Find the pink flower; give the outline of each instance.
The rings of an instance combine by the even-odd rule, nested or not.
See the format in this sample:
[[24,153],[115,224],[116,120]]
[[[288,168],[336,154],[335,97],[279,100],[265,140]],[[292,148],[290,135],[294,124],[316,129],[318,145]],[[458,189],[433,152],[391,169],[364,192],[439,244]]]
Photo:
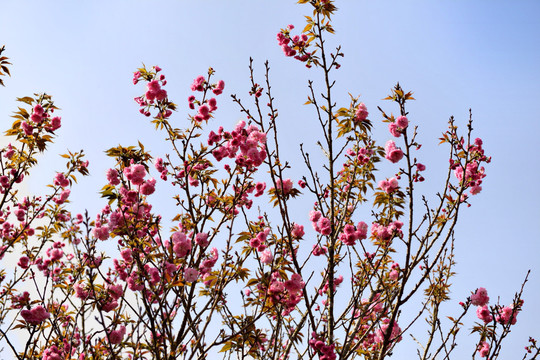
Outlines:
[[124,168],[124,174],[128,180],[130,180],[133,185],[140,185],[144,182],[144,178],[146,174],[146,172],[145,167],[141,164],[135,164],[128,167]]
[[200,246],[204,247],[208,246],[209,242],[208,239],[209,234],[207,233],[197,233],[195,237],[195,242]]
[[512,326],[516,323],[517,319],[516,319],[518,311],[508,306],[506,306],[500,309],[499,310],[499,315],[496,316],[497,323],[498,322],[502,324],[506,324],[511,323]]
[[403,153],[401,149],[400,148],[396,148],[395,142],[391,140],[390,140],[386,143],[385,148],[385,158],[392,162],[392,163],[396,163],[400,161],[403,157]]
[[365,222],[361,221],[357,224],[356,230],[356,236],[358,240],[363,240],[367,238],[368,225]]
[[217,108],[217,102],[215,98],[210,98],[208,101],[208,105],[210,108],[210,112],[212,112],[216,110]]
[[395,137],[400,137],[401,135],[401,131],[399,129],[398,125],[395,123],[390,123],[389,126],[389,132]]
[[305,234],[303,225],[298,224],[294,224],[291,234],[296,238],[302,238],[304,235]]
[[[375,342],[378,343],[383,343],[386,335],[389,330],[388,327],[389,327],[390,319],[385,318],[382,322],[380,329],[376,330],[375,335]],[[394,322],[393,327],[392,327],[389,340],[392,342],[396,341],[397,342],[401,341],[402,337],[400,336],[401,330],[397,323],[398,322]]]
[[287,179],[283,180],[283,182],[279,179],[277,179],[276,182],[277,189],[281,190],[283,195],[288,195],[291,191],[293,187],[293,183],[291,179]]
[[114,330],[109,333],[109,340],[111,344],[117,344],[121,343],[124,337],[126,332],[126,328],[125,326],[121,326],[118,330]]
[[107,240],[109,237],[109,229],[107,226],[103,226],[101,227],[95,227],[92,231],[94,237],[100,240]]
[[51,121],[50,130],[53,131],[54,131],[60,128],[61,126],[61,118],[59,117],[53,117]]
[[52,346],[48,348],[43,351],[42,360],[64,360],[66,357],[64,351],[60,350],[56,345],[52,345]]
[[310,221],[313,222],[317,222],[322,215],[320,211],[318,211],[312,210],[310,213]]
[[478,348],[480,357],[487,357],[489,353],[490,348],[488,343],[485,341],[484,341],[480,343]]
[[54,185],[58,186],[65,187],[69,186],[69,180],[67,179],[63,173],[57,173],[54,180]]
[[326,246],[322,246],[322,247],[318,245],[314,245],[313,247],[312,254],[315,256],[320,256],[326,254],[327,252],[328,251]]
[[41,115],[35,113],[31,115],[30,118],[34,123],[40,123],[43,119]]
[[364,103],[360,103],[357,108],[355,114],[355,121],[365,121],[367,118],[369,113],[368,113],[366,105]]
[[43,107],[39,104],[36,104],[34,107],[34,113],[38,115],[39,116],[43,116],[44,112],[44,111]]
[[26,122],[22,122],[22,128],[25,134],[28,136],[32,135],[33,131],[33,127],[30,125],[25,121]]
[[476,311],[477,317],[485,323],[490,323],[493,319],[493,318],[489,309],[487,305],[482,305],[484,306],[479,306]]
[[225,84],[223,80],[219,80],[217,84],[215,90],[214,88],[213,92],[215,95],[219,95],[223,92]]
[[302,280],[302,277],[298,274],[294,273],[289,280],[285,281],[284,287],[290,292],[292,293],[296,293],[300,291],[304,288],[305,284]]
[[55,203],[59,204],[59,205],[64,203],[68,198],[70,194],[70,190],[69,189],[65,189],[67,190],[62,191],[59,196],[54,198]]
[[191,241],[187,238],[185,234],[179,231],[178,231],[174,233],[173,233],[172,237],[173,245],[173,250],[176,255],[181,258],[185,257],[191,250]]
[[184,272],[184,279],[188,282],[192,283],[196,281],[198,279],[199,273],[196,269],[190,268],[186,268]]
[[317,224],[317,228],[318,227],[320,231],[319,232],[323,235],[330,235],[331,231],[331,224],[330,220],[324,217],[322,217],[318,220]]
[[205,78],[202,76],[198,76],[194,81],[191,86],[191,90],[194,91],[202,91],[204,90],[204,86]]
[[109,183],[109,184],[114,186],[120,184],[119,175],[117,170],[115,169],[109,169],[106,174],[107,179]]
[[19,259],[18,266],[21,267],[23,269],[27,269],[29,264],[29,258],[27,256],[23,256]]
[[273,260],[273,256],[272,252],[268,249],[264,251],[263,251],[260,256],[260,259],[263,264],[271,264]]
[[396,178],[392,178],[388,180],[381,180],[378,185],[379,187],[380,188],[388,194],[392,193],[393,192],[399,188],[399,186],[398,182]]
[[420,163],[417,163],[416,166],[417,166],[417,170],[420,171],[424,171],[426,168],[426,166]]
[[482,306],[486,305],[489,301],[489,297],[488,296],[487,291],[485,288],[479,287],[475,293],[471,295],[471,301],[472,305],[477,306]]
[[408,121],[407,117],[403,116],[399,116],[396,120],[396,123],[399,128],[404,129],[408,127]]
[[30,310],[26,310],[26,309],[21,311],[21,315],[27,323],[31,324],[32,325],[37,325],[41,323],[50,317],[50,314],[43,306],[39,305]]
[[150,195],[154,193],[155,192],[155,188],[156,180],[153,178],[151,178],[143,183],[140,187],[139,192],[143,195]]
[[266,184],[263,182],[258,182],[255,186],[255,191],[256,191],[254,196],[256,197],[260,196],[264,194],[264,191],[266,187]]

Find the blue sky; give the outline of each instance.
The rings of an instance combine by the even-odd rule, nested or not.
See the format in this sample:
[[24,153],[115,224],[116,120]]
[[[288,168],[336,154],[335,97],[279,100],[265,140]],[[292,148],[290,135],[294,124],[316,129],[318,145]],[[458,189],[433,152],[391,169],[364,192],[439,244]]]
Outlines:
[[[461,125],[465,125],[470,107],[473,111],[475,134],[483,138],[486,150],[494,159],[488,167],[483,192],[473,199],[473,206],[463,212],[456,234],[457,274],[453,296],[459,299],[478,286],[485,286],[494,300],[500,294],[502,303],[507,303],[529,269],[534,270],[525,291],[525,310],[518,318],[518,326],[508,341],[520,353],[529,335],[540,336],[535,322],[540,318],[540,311],[535,305],[540,294],[540,215],[537,185],[540,165],[538,154],[540,119],[538,112],[538,85],[540,81],[540,1],[362,1],[338,1],[339,10],[334,19],[336,34],[328,43],[342,45],[345,56],[337,76],[336,97],[345,106],[349,93],[361,94],[375,123],[380,120],[375,107],[396,112],[390,103],[381,101],[398,80],[405,89],[414,91],[417,101],[411,103],[409,119],[418,126],[423,147],[418,156],[428,167],[428,181],[420,188],[432,196],[440,187],[441,173],[446,165],[446,149],[438,146],[436,138],[446,129],[446,121],[453,114]],[[314,120],[312,110],[302,105],[306,98],[308,77],[320,83],[320,75],[283,56],[274,35],[289,23],[302,28],[303,18],[310,10],[291,1],[105,1],[3,2],[0,14],[0,39],[13,63],[12,76],[0,90],[0,113],[5,129],[10,122],[9,116],[16,107],[15,98],[42,91],[51,94],[60,108],[63,124],[58,140],[42,158],[42,164],[30,184],[30,191],[42,192],[45,183],[63,164],[57,153],[86,149],[93,177],[82,180],[72,192],[73,208],[95,213],[103,204],[96,194],[104,183],[104,171],[113,164],[102,151],[118,144],[131,145],[140,140],[156,155],[163,155],[166,150],[160,141],[161,137],[139,113],[132,97],[142,94],[142,88],[131,84],[132,72],[143,63],[162,67],[168,79],[168,95],[181,106],[173,118],[180,124],[186,120],[189,86],[192,79],[212,66],[227,85],[215,121],[229,128],[241,118],[236,106],[226,98],[232,92],[248,99],[248,59],[253,56],[259,76],[263,76],[263,61],[270,60],[274,93],[280,113],[284,144],[296,144],[301,133],[307,146],[311,146],[318,135],[308,121]],[[295,168],[290,177],[301,177],[304,168],[299,158],[297,144],[286,149]],[[390,136],[382,124],[375,133],[382,145]]]

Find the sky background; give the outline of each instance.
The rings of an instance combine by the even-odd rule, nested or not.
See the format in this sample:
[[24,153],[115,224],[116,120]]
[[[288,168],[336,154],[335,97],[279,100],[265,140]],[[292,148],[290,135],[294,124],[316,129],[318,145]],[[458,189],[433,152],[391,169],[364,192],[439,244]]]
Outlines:
[[[538,135],[540,131],[538,88],[540,81],[540,1],[337,1],[338,11],[333,19],[336,35],[328,39],[329,45],[341,45],[345,56],[340,70],[334,74],[336,81],[335,95],[339,106],[347,106],[348,94],[361,95],[377,128],[374,133],[380,144],[391,138],[375,107],[396,113],[397,108],[382,100],[398,80],[405,90],[413,90],[417,100],[408,106],[410,122],[419,127],[419,141],[424,145],[416,156],[427,165],[426,182],[419,188],[430,197],[441,189],[444,169],[447,165],[447,149],[436,144],[452,114],[464,128],[472,107],[475,135],[483,138],[486,151],[494,160],[487,167],[483,191],[472,199],[472,207],[462,212],[456,235],[456,275],[452,295],[457,303],[479,286],[487,288],[491,298],[507,305],[529,269],[533,270],[525,291],[525,307],[507,344],[506,355],[515,358],[521,355],[529,335],[540,337],[538,329],[540,286],[540,235]],[[167,77],[169,97],[179,105],[179,111],[173,115],[173,121],[180,126],[187,123],[189,87],[193,79],[212,66],[226,83],[225,95],[218,99],[219,109],[213,124],[231,128],[242,116],[227,96],[235,93],[248,101],[249,82],[248,63],[252,56],[260,84],[263,80],[265,59],[270,61],[273,92],[280,112],[279,123],[283,144],[293,166],[289,177],[299,179],[306,170],[299,158],[298,142],[304,142],[310,150],[319,136],[312,108],[302,105],[306,99],[308,78],[321,85],[321,74],[283,55],[274,37],[280,28],[293,24],[300,30],[311,7],[296,5],[291,1],[95,1],[7,1],[2,3],[0,14],[0,45],[6,44],[5,55],[11,58],[12,77],[5,80],[7,88],[0,88],[0,115],[4,130],[11,124],[10,115],[16,108],[15,98],[42,92],[52,94],[64,122],[56,143],[43,155],[28,184],[28,192],[39,194],[64,165],[58,154],[84,149],[88,156],[92,176],[81,181],[72,191],[72,208],[74,212],[88,209],[93,215],[105,204],[96,193],[105,184],[104,173],[114,162],[102,152],[115,145],[135,145],[139,139],[156,156],[163,156],[167,150],[161,138],[146,118],[140,116],[133,98],[143,93],[143,87],[131,84],[132,72],[143,64],[160,66]],[[381,176],[391,176],[391,168],[383,166]],[[471,313],[466,323],[472,324],[474,317]],[[453,304],[449,310],[459,311]]]

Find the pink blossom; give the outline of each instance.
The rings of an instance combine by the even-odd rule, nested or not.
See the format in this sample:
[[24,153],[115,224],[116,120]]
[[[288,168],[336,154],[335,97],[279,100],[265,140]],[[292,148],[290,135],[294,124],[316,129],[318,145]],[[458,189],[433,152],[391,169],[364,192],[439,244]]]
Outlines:
[[32,135],[33,131],[33,127],[30,125],[25,121],[26,122],[22,122],[21,126],[25,134],[28,136]]
[[364,103],[360,103],[357,108],[355,112],[355,121],[365,121],[367,118],[369,113],[368,113],[366,105]]
[[484,341],[480,343],[478,347],[479,355],[481,357],[487,357],[489,353],[490,349],[490,348],[489,344],[485,341]]
[[109,184],[114,186],[120,184],[119,175],[117,170],[115,169],[108,169],[106,176],[109,183]]
[[54,180],[54,185],[58,186],[65,187],[69,186],[69,180],[67,179],[63,173],[57,173]]
[[38,115],[39,116],[43,116],[44,114],[44,110],[42,106],[43,105],[37,104],[34,107],[34,113]]
[[[383,319],[381,327],[375,333],[375,342],[380,344],[384,342],[384,339],[389,329],[388,330],[389,327],[390,319],[386,318],[387,319]],[[401,330],[397,323],[398,322],[394,322],[391,332],[389,340],[392,342],[396,341],[397,342],[401,341],[402,337],[400,336]]]
[[61,118],[59,117],[53,117],[51,121],[50,130],[53,131],[54,131],[60,128],[61,126]]
[[173,245],[173,250],[176,255],[181,258],[185,257],[191,250],[191,241],[187,238],[185,234],[179,231],[178,231],[174,233],[173,233],[172,237]]
[[254,196],[256,197],[260,196],[264,194],[264,191],[266,187],[266,184],[263,182],[258,182],[255,186],[255,191],[256,191]]
[[132,250],[128,248],[121,250],[120,254],[126,263],[131,263],[133,260],[132,254]]
[[141,185],[144,181],[144,177],[146,176],[146,172],[145,167],[141,164],[135,164],[128,167],[125,167],[123,171],[127,179],[130,180],[133,185]]
[[27,323],[31,324],[32,325],[37,325],[41,323],[50,317],[50,314],[43,306],[39,305],[30,310],[26,310],[26,309],[21,311],[21,315]]
[[383,191],[389,194],[393,192],[399,188],[398,180],[395,178],[391,178],[388,180],[381,180],[378,185]]
[[502,324],[506,324],[511,323],[513,326],[516,322],[517,313],[518,311],[508,306],[506,306],[498,310],[499,314],[499,315],[496,316],[497,323],[498,322]]
[[401,149],[400,148],[396,148],[395,142],[391,140],[390,140],[386,143],[385,148],[385,158],[392,162],[392,163],[396,163],[400,161],[403,157],[403,153]]
[[208,101],[208,105],[210,109],[210,112],[212,112],[216,110],[217,108],[217,102],[215,98],[210,98]]
[[315,256],[320,256],[326,254],[327,252],[328,251],[326,246],[313,245],[313,247],[312,254]]
[[273,260],[273,256],[272,252],[268,249],[267,249],[260,254],[260,259],[263,264],[271,264]]
[[219,95],[222,94],[223,90],[224,90],[225,84],[223,80],[219,80],[217,84],[216,83],[216,87],[213,91],[213,92],[215,95]]
[[426,168],[426,166],[420,163],[417,163],[416,166],[417,166],[417,170],[420,171],[424,171]]
[[398,137],[398,139],[401,135],[401,131],[399,129],[398,125],[395,123],[389,123],[389,131],[394,137]]
[[315,223],[316,222],[317,222],[322,215],[320,211],[318,211],[312,210],[310,213],[310,221]]
[[105,312],[109,312],[117,308],[118,307],[118,303],[116,300],[109,298],[109,300],[101,305],[101,310],[103,310]]
[[194,81],[191,86],[191,90],[194,91],[202,91],[204,90],[204,86],[205,78],[202,76],[198,76]]
[[31,115],[30,118],[33,122],[37,124],[41,122],[42,122],[43,119],[41,115],[35,113]]
[[281,190],[282,194],[284,195],[288,195],[291,191],[293,187],[293,183],[291,179],[287,179],[283,180],[283,182],[279,179],[276,180],[276,185],[277,189]]
[[65,189],[65,190],[61,192],[59,196],[54,198],[55,203],[59,204],[59,205],[64,203],[68,198],[70,194],[70,190],[69,189]]
[[59,349],[56,345],[52,345],[52,346],[44,350],[42,356],[42,360],[64,360],[66,357],[63,351]]
[[490,323],[493,319],[493,318],[489,309],[487,305],[482,305],[484,306],[479,306],[476,311],[477,317],[485,323]]
[[477,289],[475,293],[471,295],[471,301],[472,305],[477,306],[482,306],[486,305],[489,301],[489,296],[488,298],[487,289],[481,287]]
[[356,236],[358,240],[363,240],[367,238],[368,225],[365,222],[361,221],[357,224],[356,230]]
[[196,281],[198,279],[199,273],[196,269],[190,268],[186,268],[184,271],[184,279],[188,282],[192,283]]
[[299,224],[294,223],[291,233],[294,237],[299,239],[303,237],[305,233],[304,230],[304,226]]
[[285,281],[284,286],[289,292],[294,293],[301,291],[304,288],[305,284],[302,280],[302,277],[298,274],[294,273],[289,280]]
[[8,144],[7,149],[4,155],[5,158],[11,159],[13,156],[15,152],[11,144]]
[[27,269],[29,264],[29,260],[30,260],[27,256],[23,256],[19,259],[18,266],[21,267],[23,269]]
[[109,229],[107,226],[103,226],[101,227],[95,227],[92,231],[94,237],[100,240],[107,240],[109,237]]
[[125,326],[121,326],[118,330],[114,330],[109,333],[109,340],[111,344],[117,344],[121,343],[124,337],[126,332],[126,328]]
[[151,178],[143,183],[140,187],[139,190],[142,195],[150,195],[154,193],[155,192],[155,188],[156,180],[153,178]]
[[331,224],[330,220],[324,217],[322,217],[318,220],[317,225],[319,232],[323,235],[330,235],[331,231]]
[[399,128],[404,129],[408,127],[408,122],[409,124],[407,117],[403,116],[399,116],[396,120],[396,122],[395,122]]
[[197,233],[195,237],[195,242],[200,246],[204,247],[208,246],[209,242],[208,240],[209,234],[207,233]]

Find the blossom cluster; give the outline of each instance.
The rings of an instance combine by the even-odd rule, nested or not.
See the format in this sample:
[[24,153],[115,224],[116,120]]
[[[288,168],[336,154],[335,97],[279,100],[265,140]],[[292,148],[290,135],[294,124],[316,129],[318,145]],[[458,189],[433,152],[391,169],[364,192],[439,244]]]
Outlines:
[[212,152],[212,154],[218,162],[227,157],[231,158],[235,158],[235,162],[238,166],[250,169],[259,167],[267,157],[265,146],[266,142],[266,134],[262,132],[254,125],[250,125],[246,127],[246,123],[242,120],[236,126],[233,131],[229,132],[225,131],[220,127],[217,134],[211,130],[208,139],[209,146],[216,144],[216,148]]
[[61,118],[57,116],[51,116],[54,111],[54,107],[50,106],[46,106],[45,109],[42,104],[39,103],[34,106],[30,115],[30,119],[21,123],[21,127],[24,132],[25,136],[38,135],[34,131],[35,128],[42,128],[51,133],[55,131],[61,127]]
[[343,230],[339,236],[339,240],[344,244],[350,246],[354,246],[357,240],[363,240],[367,238],[368,225],[364,222],[360,220],[356,227],[352,224],[348,224],[344,226]]
[[[298,60],[302,62],[306,62],[311,58],[311,53],[307,50],[309,46],[308,36],[305,34],[290,36],[290,31],[294,29],[294,25],[288,25],[287,27],[279,32],[276,37],[279,45],[282,49],[285,55],[289,57],[293,57]],[[309,63],[305,66],[312,67]]]
[[480,138],[476,138],[473,145],[469,145],[468,151],[472,160],[463,166],[458,162],[452,159],[450,161],[450,165],[453,170],[456,177],[465,187],[470,189],[470,194],[475,195],[482,191],[481,183],[482,185],[482,179],[486,176],[484,167],[480,166],[481,161],[482,162],[490,163],[491,159],[485,155],[484,150],[482,147],[483,143]]
[[172,114],[172,110],[166,106],[162,106],[167,103],[167,91],[162,87],[168,84],[164,74],[158,74],[162,69],[158,66],[154,66],[150,72],[145,69],[140,69],[133,74],[133,83],[136,84],[141,80],[147,80],[147,88],[145,94],[134,98],[137,103],[141,107],[139,111],[146,116],[151,116],[150,109],[153,107],[159,107],[159,112],[158,117],[165,118],[169,118]]
[[[213,113],[217,108],[217,102],[216,98],[204,99],[202,101],[198,101],[194,95],[189,95],[188,100],[189,108],[193,110],[197,104],[201,105],[198,107],[197,114],[192,118],[197,122],[206,121],[210,119]],[[194,92],[202,92],[206,93],[207,90],[212,89],[212,91],[215,95],[219,95],[223,92],[225,85],[224,81],[220,80],[215,84],[209,84],[203,76],[198,76],[194,81],[191,86],[191,90]]]

